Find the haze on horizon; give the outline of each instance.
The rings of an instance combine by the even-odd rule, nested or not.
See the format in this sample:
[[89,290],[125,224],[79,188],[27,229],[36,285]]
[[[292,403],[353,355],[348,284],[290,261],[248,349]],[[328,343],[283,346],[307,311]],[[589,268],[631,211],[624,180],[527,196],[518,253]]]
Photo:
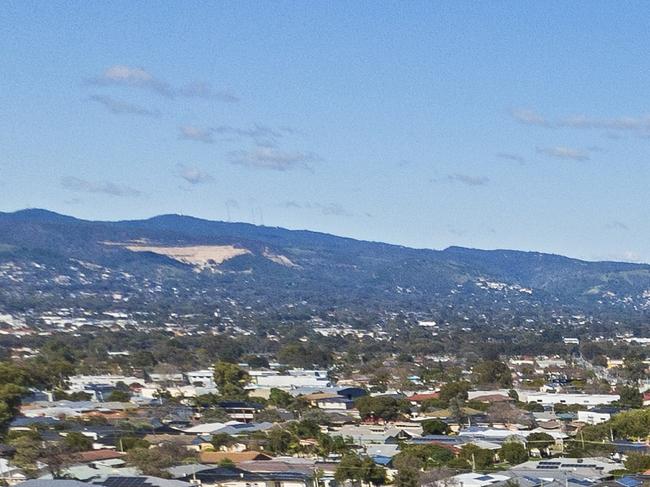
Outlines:
[[647,217],[650,144],[650,71],[642,67],[649,45],[650,16],[645,3],[563,2],[382,2],[330,3],[268,2],[172,3],[152,8],[152,4],[12,1],[2,4],[0,42],[3,61],[0,83],[0,211],[39,207],[87,219],[136,219],[166,213],[311,230],[414,247],[443,248],[451,245],[543,251],[592,260],[650,261],[650,221]]

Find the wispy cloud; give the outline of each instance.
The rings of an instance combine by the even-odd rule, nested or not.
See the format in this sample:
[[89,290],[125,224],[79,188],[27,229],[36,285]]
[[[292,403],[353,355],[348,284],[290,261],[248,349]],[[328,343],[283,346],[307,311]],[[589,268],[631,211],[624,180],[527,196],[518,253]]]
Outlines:
[[333,216],[350,217],[355,215],[353,213],[338,203],[326,203],[326,204],[315,202],[299,202],[294,200],[290,200],[283,203],[282,206],[286,208],[299,209],[316,210],[324,215]]
[[557,146],[553,147],[538,147],[537,152],[544,155],[558,159],[581,161],[589,160],[590,158],[589,153],[586,151],[574,148],[563,146]]
[[215,136],[222,136],[225,138],[247,138],[252,140],[257,146],[264,147],[275,147],[278,140],[286,134],[294,133],[285,128],[276,129],[257,123],[247,128],[236,127],[229,125],[221,125],[214,127],[199,127],[195,125],[186,125],[179,127],[180,133],[179,137],[183,139],[211,143],[215,142]]
[[208,183],[215,181],[211,174],[195,166],[187,166],[180,163],[177,167],[177,175],[188,183],[192,185],[196,185]]
[[215,89],[210,84],[203,82],[192,82],[182,86],[174,86],[166,81],[156,77],[144,68],[118,64],[107,68],[98,76],[85,80],[90,84],[100,86],[119,86],[136,88],[148,91],[167,98],[174,98],[178,97],[212,99],[230,103],[239,101],[239,97],[233,91]]
[[612,131],[630,131],[639,132],[645,134],[650,134],[650,116],[646,115],[642,116],[600,117],[595,117],[583,114],[571,115],[562,118],[552,119],[545,117],[534,110],[521,108],[510,111],[512,116],[517,121],[523,124],[555,128],[598,129]]
[[511,115],[519,122],[523,124],[530,125],[545,127],[549,127],[550,123],[547,119],[542,116],[535,111],[530,109],[515,109],[511,111]]
[[248,128],[242,128],[226,125],[222,125],[214,128],[214,131],[219,134],[253,139],[257,143],[263,142],[267,143],[274,140],[281,138],[284,134],[289,133],[289,129],[274,129],[270,127],[256,123],[252,126]]
[[446,179],[447,181],[456,182],[463,184],[467,186],[484,186],[488,184],[490,180],[486,177],[480,176],[476,176],[459,173],[455,173],[447,175]]
[[466,235],[467,231],[463,229],[453,225],[448,224],[446,228],[449,233],[453,235],[458,237],[462,237]]
[[117,184],[109,181],[94,181],[83,179],[73,176],[69,176],[61,178],[61,185],[64,189],[77,192],[104,194],[116,197],[137,197],[142,195],[142,192],[129,186]]
[[112,113],[120,115],[126,114],[143,116],[148,117],[159,117],[161,113],[156,110],[153,110],[134,104],[116,99],[109,96],[96,94],[89,96],[89,100],[100,104]]
[[286,151],[269,147],[260,147],[253,150],[232,151],[229,155],[229,159],[232,164],[240,165],[256,169],[263,169],[279,171],[287,171],[300,168],[311,170],[310,164],[322,160],[318,156],[310,152],[290,151]]
[[177,90],[177,95],[182,97],[193,98],[212,99],[230,103],[235,103],[240,101],[239,95],[230,90],[217,90],[207,83],[201,82],[194,82],[182,87]]
[[186,125],[179,128],[180,132],[179,137],[181,139],[196,141],[205,143],[210,144],[214,143],[214,130],[210,128],[203,128],[192,125]]
[[517,154],[505,152],[500,152],[496,154],[496,157],[506,160],[513,161],[518,163],[523,164],[527,161],[526,160],[523,156]]
[[646,132],[650,131],[650,117],[628,117],[606,118],[596,118],[583,115],[574,115],[557,121],[557,125],[566,127],[592,129],[601,129],[627,131],[629,130]]
[[169,98],[173,97],[175,93],[172,87],[167,83],[156,78],[150,73],[143,68],[124,65],[114,65],[105,69],[101,75],[87,80],[88,83],[101,86],[108,86],[108,85],[133,87],[147,90]]
[[232,198],[230,198],[225,201],[226,206],[232,208],[239,209],[240,207],[240,205],[238,201]]
[[618,220],[613,220],[609,222],[604,226],[608,229],[615,230],[622,230],[626,231],[629,230],[629,226],[623,222]]

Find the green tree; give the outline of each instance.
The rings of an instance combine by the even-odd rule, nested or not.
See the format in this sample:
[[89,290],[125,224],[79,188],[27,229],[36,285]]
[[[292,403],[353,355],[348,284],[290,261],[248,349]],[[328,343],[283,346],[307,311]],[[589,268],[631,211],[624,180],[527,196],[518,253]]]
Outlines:
[[18,414],[22,395],[24,394],[25,390],[22,386],[11,383],[7,383],[5,384],[0,384],[0,433],[3,432],[16,415]]
[[63,443],[67,450],[71,452],[78,452],[82,451],[91,450],[93,445],[93,440],[86,436],[81,433],[72,431],[72,432],[67,433],[63,440]]
[[393,467],[397,470],[397,474],[394,479],[394,483],[396,487],[419,487],[420,472],[421,472],[424,466],[424,461],[416,453],[407,451],[400,453],[393,458]]
[[650,455],[643,454],[639,453],[628,453],[627,459],[624,463],[626,469],[630,472],[642,472],[646,471],[650,469]]
[[533,449],[537,449],[541,452],[546,451],[550,446],[555,444],[554,438],[550,435],[546,433],[541,432],[532,433],[526,437],[526,441],[529,451]]
[[479,470],[485,470],[492,466],[494,460],[494,456],[493,452],[487,449],[483,449],[473,444],[466,444],[461,449],[459,456],[461,459],[465,460],[474,467]]
[[416,457],[419,461],[422,468],[426,468],[439,467],[451,461],[454,457],[453,453],[448,449],[439,445],[433,444],[427,445],[404,445],[400,453],[394,457],[393,462],[397,469],[399,465],[409,465],[413,463],[409,457]]
[[196,452],[191,452],[182,446],[171,443],[157,447],[149,448],[134,448],[128,451],[126,458],[127,463],[138,468],[144,475],[157,476],[155,477],[169,478],[170,474],[166,469],[175,465],[196,461]]
[[404,416],[410,412],[410,405],[408,401],[386,396],[364,396],[355,400],[355,406],[358,410],[362,418],[367,418],[371,417],[378,418],[388,421],[397,419]]
[[230,421],[230,417],[227,412],[223,408],[216,406],[207,409],[202,412],[202,420],[208,422],[225,422]]
[[645,378],[645,372],[647,367],[644,362],[645,357],[637,353],[633,353],[624,357],[624,370],[627,380],[632,383],[636,384],[640,381]]
[[323,349],[314,343],[295,342],[288,344],[281,348],[277,355],[279,362],[289,366],[305,368],[316,366],[328,366],[331,362],[331,353]]
[[639,390],[636,386],[624,386],[619,389],[618,393],[620,397],[619,401],[618,401],[621,406],[629,408],[639,408],[643,407],[643,397]]
[[269,396],[269,404],[279,407],[283,408],[287,408],[291,406],[295,401],[293,396],[287,392],[280,389],[275,388],[271,388]]
[[240,399],[248,397],[245,387],[250,381],[250,377],[247,372],[242,369],[235,364],[223,361],[219,361],[214,364],[214,380],[221,396],[228,399]]
[[127,452],[133,449],[139,448],[144,449],[149,448],[150,443],[144,439],[132,436],[124,436],[119,439],[117,443],[118,450]]
[[244,360],[248,365],[251,368],[257,369],[262,368],[269,368],[269,361],[265,357],[257,356],[252,356],[244,357]]
[[13,464],[23,470],[28,477],[32,478],[36,476],[39,470],[38,462],[42,453],[42,441],[28,436],[21,436],[11,441],[10,444],[15,449],[15,453],[12,459]]
[[338,483],[342,484],[349,480],[354,481],[360,479],[361,460],[359,456],[353,453],[350,453],[343,455],[335,471],[335,478]]
[[440,401],[444,404],[448,404],[451,399],[455,398],[459,398],[464,401],[468,399],[468,392],[471,388],[471,383],[464,381],[459,381],[455,382],[449,382],[440,387],[439,396]]
[[495,384],[505,388],[512,386],[512,373],[507,364],[498,360],[486,360],[474,366],[473,371],[477,384],[482,385],[488,385]]
[[335,472],[335,479],[341,484],[348,480],[360,482],[372,485],[380,485],[386,482],[386,477],[385,469],[377,465],[368,457],[361,457],[353,453],[348,453],[343,456]]
[[221,447],[228,446],[232,445],[235,441],[233,437],[226,433],[218,433],[213,435],[212,436],[211,443],[216,450],[220,450]]
[[315,421],[307,419],[300,421],[291,423],[291,429],[297,437],[302,439],[309,438],[315,438],[320,432],[320,425]]
[[444,435],[448,434],[450,430],[448,424],[441,420],[435,419],[426,420],[421,423],[423,430],[423,435]]
[[278,454],[288,453],[294,439],[293,435],[289,431],[277,426],[270,429],[267,433],[268,443],[268,447],[271,452]]
[[499,457],[503,460],[507,461],[510,465],[516,465],[524,462],[528,460],[528,453],[524,445],[518,442],[514,441],[506,442],[501,446],[499,452]]
[[130,393],[120,390],[116,389],[111,392],[107,398],[108,401],[121,402],[129,402],[131,397]]
[[386,481],[386,472],[384,468],[376,464],[371,458],[364,456],[361,461],[361,481],[365,483],[371,485],[383,485]]

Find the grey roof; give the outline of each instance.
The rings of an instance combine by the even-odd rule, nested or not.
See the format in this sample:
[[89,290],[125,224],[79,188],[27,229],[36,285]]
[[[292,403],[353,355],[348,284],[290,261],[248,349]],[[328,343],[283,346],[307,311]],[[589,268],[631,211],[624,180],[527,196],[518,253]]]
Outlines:
[[214,465],[200,464],[187,464],[185,465],[181,465],[168,468],[167,470],[173,478],[182,478],[190,476],[196,473],[204,470],[208,470],[214,468]]
[[211,434],[219,434],[224,433],[228,434],[232,436],[271,429],[275,424],[268,422],[261,422],[259,423],[244,423],[232,425],[227,425],[222,428],[216,430]]
[[28,480],[19,484],[17,484],[21,487],[88,487],[88,484],[76,480],[66,479],[35,479],[31,480]]
[[[597,482],[590,479],[583,475],[566,471],[542,472],[534,470],[525,470],[523,471],[511,470],[498,472],[497,473],[511,477],[512,480],[516,480],[520,487],[589,487]],[[498,487],[505,486],[506,481],[493,484]]]

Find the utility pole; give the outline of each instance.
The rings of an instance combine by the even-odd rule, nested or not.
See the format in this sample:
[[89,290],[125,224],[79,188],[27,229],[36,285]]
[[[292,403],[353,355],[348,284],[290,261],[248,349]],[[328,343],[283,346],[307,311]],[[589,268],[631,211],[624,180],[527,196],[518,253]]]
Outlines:
[[476,454],[472,453],[472,472],[475,472],[476,468],[475,455]]

